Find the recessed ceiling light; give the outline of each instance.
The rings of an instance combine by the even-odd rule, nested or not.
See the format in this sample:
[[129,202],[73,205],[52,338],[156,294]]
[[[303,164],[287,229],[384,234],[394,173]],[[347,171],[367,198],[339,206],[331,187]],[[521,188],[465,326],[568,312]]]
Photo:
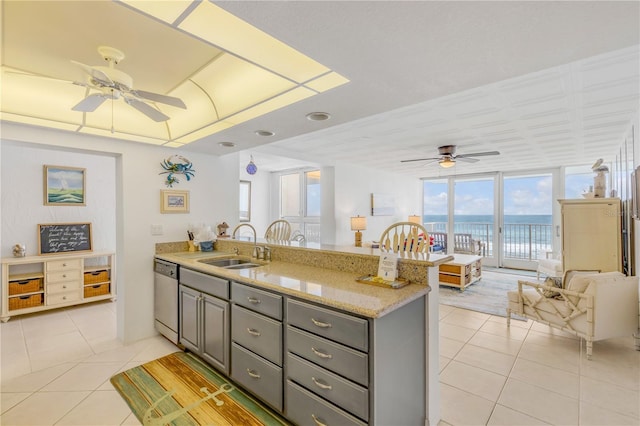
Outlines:
[[313,121],[323,121],[327,120],[331,117],[329,113],[323,112],[313,112],[306,115],[307,119]]
[[235,147],[236,144],[232,142],[224,141],[223,142],[219,142],[218,145],[222,147],[226,147],[228,148]]
[[255,134],[259,136],[265,136],[265,137],[269,136],[273,136],[275,133],[270,131],[264,130],[258,130],[254,132],[256,133]]

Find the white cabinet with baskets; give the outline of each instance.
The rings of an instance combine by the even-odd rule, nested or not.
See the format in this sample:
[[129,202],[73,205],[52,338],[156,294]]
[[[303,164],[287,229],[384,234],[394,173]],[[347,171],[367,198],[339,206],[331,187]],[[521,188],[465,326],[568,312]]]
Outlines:
[[2,259],[2,301],[0,318],[4,323],[13,316],[106,299],[115,299],[116,293],[115,278],[115,254],[110,252],[93,252],[81,254],[68,254],[52,256],[34,256]]

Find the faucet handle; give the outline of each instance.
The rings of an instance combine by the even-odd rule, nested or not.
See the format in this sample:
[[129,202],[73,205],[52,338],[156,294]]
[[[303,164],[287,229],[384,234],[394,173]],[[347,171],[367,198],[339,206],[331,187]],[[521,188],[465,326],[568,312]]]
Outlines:
[[271,248],[266,246],[263,248],[264,252],[264,260],[271,260]]

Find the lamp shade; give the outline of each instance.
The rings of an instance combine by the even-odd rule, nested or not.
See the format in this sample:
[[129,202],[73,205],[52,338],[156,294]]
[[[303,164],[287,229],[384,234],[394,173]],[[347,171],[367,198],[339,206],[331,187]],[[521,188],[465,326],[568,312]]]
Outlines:
[[357,231],[366,230],[366,217],[357,216],[355,217],[351,217],[351,230],[353,231]]
[[416,215],[411,215],[408,217],[408,221],[413,223],[420,224],[421,224],[421,220],[420,216]]

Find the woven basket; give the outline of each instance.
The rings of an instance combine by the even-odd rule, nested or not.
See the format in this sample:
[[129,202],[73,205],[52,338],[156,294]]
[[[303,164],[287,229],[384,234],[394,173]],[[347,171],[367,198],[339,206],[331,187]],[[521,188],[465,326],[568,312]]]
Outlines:
[[102,295],[109,294],[109,283],[104,283],[102,284],[90,286],[85,286],[84,289],[84,296],[85,298],[98,296]]
[[17,281],[9,281],[9,288],[8,292],[10,296],[15,295],[36,292],[41,290],[42,286],[42,278],[34,278]]
[[84,284],[90,284],[101,283],[109,281],[109,271],[105,270],[100,271],[84,272]]
[[33,295],[10,297],[9,300],[9,310],[13,310],[22,309],[43,305],[43,294],[31,294]]

